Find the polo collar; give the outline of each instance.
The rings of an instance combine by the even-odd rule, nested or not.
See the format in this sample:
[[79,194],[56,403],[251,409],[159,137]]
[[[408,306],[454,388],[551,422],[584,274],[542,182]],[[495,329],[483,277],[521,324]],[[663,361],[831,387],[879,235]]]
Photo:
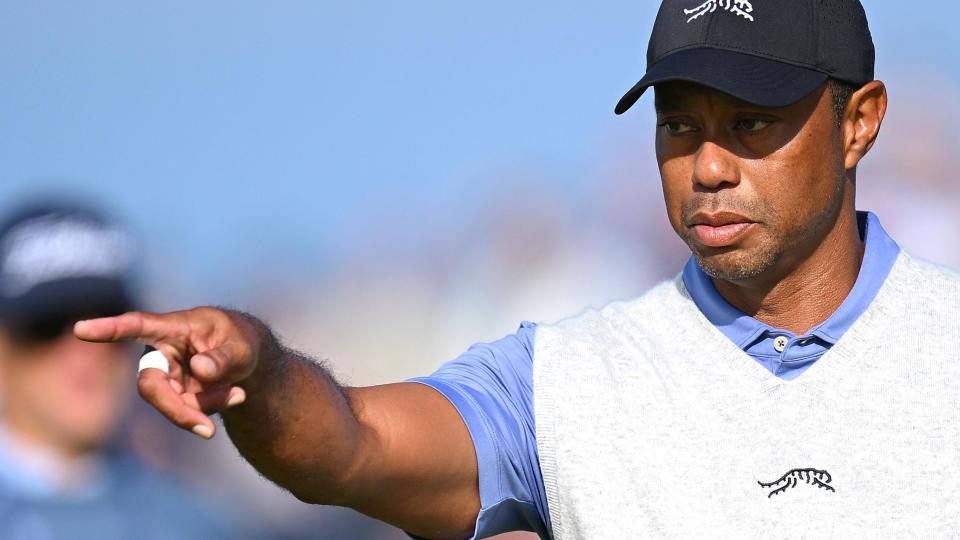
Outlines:
[[[808,332],[806,336],[814,336],[832,345],[841,337],[868,307],[885,281],[900,252],[900,247],[884,230],[875,214],[868,212],[857,212],[857,219],[865,244],[863,260],[854,286],[839,308],[825,321]],[[719,294],[712,281],[701,268],[692,255],[683,269],[682,278],[687,289],[695,303],[708,320],[740,348],[744,350],[766,333],[793,336],[791,332],[775,328],[751,317],[731,305]]]

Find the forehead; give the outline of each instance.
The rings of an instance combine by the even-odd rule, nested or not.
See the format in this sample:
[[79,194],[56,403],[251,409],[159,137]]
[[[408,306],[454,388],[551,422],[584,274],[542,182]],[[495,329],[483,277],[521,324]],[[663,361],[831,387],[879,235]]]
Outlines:
[[655,110],[661,110],[679,108],[688,108],[707,103],[717,106],[775,110],[779,108],[764,107],[755,105],[718,90],[696,83],[684,81],[670,81],[654,85],[655,101]]
[[833,108],[831,104],[830,93],[825,84],[793,104],[782,107],[768,107],[752,104],[720,91],[699,84],[682,81],[674,81],[655,86],[655,107],[658,114],[681,113],[689,113],[704,114],[708,116],[732,114],[742,111],[773,116],[799,128],[822,124],[829,125],[832,130],[835,125]]

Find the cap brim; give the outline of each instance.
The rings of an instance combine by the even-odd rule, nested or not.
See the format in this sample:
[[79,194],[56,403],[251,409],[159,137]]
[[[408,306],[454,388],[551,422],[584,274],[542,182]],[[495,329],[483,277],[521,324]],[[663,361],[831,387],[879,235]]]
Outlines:
[[680,51],[669,55],[650,67],[644,77],[622,97],[615,108],[615,114],[621,114],[630,108],[650,86],[669,81],[685,81],[704,85],[752,104],[765,107],[781,107],[795,103],[826,82],[828,76],[822,72],[748,54],[713,48],[694,48]]
[[117,315],[136,308],[136,304],[131,294],[127,283],[119,279],[95,277],[71,278],[44,283],[36,286],[24,295],[13,298],[4,298],[0,305],[0,319],[6,323],[15,325],[60,315],[97,316]]

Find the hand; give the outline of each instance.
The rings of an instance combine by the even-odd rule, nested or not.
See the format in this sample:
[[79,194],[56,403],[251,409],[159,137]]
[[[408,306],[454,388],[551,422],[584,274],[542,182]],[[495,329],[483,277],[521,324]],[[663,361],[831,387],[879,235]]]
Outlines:
[[170,362],[170,376],[155,368],[147,368],[139,373],[138,393],[177,426],[208,439],[213,436],[216,427],[208,415],[241,404],[246,398],[245,390],[236,384],[250,376],[256,366],[261,337],[255,325],[241,314],[202,306],[191,310],[162,314],[131,312],[119,316],[80,321],[75,324],[74,333],[79,339],[95,342],[109,342],[135,340],[152,346],[163,353]]

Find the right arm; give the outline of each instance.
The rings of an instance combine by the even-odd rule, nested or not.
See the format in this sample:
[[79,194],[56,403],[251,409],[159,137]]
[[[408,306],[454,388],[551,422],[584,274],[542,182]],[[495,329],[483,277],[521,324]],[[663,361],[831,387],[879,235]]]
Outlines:
[[166,314],[130,313],[117,317],[79,322],[74,330],[79,338],[94,341],[138,340],[160,349],[171,361],[170,377],[155,368],[142,371],[138,386],[141,396],[177,425],[203,436],[212,436],[214,426],[208,415],[220,411],[228,434],[242,455],[261,473],[302,500],[313,503],[347,506],[426,538],[466,538],[471,536],[480,506],[477,464],[471,437],[458,412],[445,397],[423,384],[405,383],[363,388],[342,388],[321,364],[281,345],[266,325],[247,314],[210,307]]

